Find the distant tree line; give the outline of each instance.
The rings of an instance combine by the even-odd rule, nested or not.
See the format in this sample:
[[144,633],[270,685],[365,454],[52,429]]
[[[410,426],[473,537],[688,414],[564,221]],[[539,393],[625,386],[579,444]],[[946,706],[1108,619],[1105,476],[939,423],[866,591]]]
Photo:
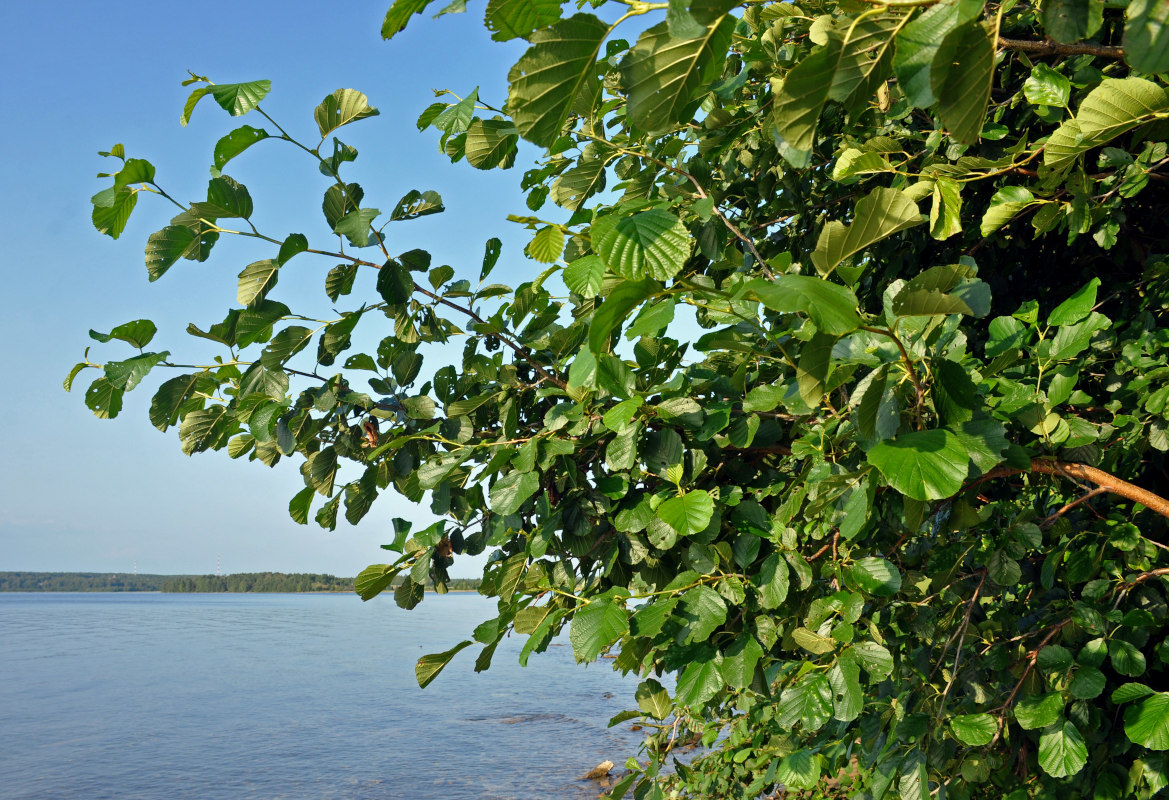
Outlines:
[[[181,593],[252,592],[264,593],[325,592],[345,592],[354,590],[354,578],[341,578],[325,574],[290,574],[273,572],[232,574],[224,576],[208,575],[164,575],[120,573],[23,572],[0,572],[0,592],[141,592],[145,591]],[[448,580],[448,588],[453,591],[476,591],[480,583],[480,578],[456,578]]]
[[260,573],[241,573],[222,576],[211,575],[191,576],[176,576],[162,584],[161,591],[178,593],[231,592],[287,593],[296,592],[334,592],[353,591],[353,578],[339,578],[331,575],[299,573],[291,574],[264,572]]
[[116,592],[161,591],[164,583],[179,576],[167,575],[120,573],[67,572],[0,572],[0,592]]

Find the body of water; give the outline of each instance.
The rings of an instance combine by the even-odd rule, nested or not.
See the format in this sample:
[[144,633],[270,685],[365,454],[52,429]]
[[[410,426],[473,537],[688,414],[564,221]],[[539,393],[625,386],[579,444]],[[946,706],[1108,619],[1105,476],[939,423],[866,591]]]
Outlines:
[[635,680],[613,673],[607,660],[586,667],[575,664],[566,639],[519,667],[515,659],[526,637],[514,637],[501,644],[488,673],[472,672],[479,645],[463,650],[425,691],[417,687],[413,667],[419,655],[445,650],[468,637],[476,624],[495,615],[493,601],[473,594],[430,595],[414,612],[399,610],[388,596],[364,604],[353,595],[261,595],[55,594],[0,594],[0,798],[47,800],[147,799],[236,800],[255,798],[386,800],[554,800],[596,797],[597,785],[579,778],[606,758],[619,765],[637,750],[638,737],[626,723],[608,730],[607,719],[634,704]]

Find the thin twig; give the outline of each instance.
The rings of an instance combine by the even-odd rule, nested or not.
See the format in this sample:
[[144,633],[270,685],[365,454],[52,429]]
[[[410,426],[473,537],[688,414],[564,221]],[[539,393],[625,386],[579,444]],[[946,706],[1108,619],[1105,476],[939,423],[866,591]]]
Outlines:
[[1006,721],[1006,714],[1024,683],[1035,666],[1038,654],[1062,628],[1071,623],[1072,619],[1065,619],[1051,628],[1047,634],[1034,650],[1030,651],[1027,657],[1027,663],[1021,676],[1006,701],[1000,708],[998,727],[995,735],[987,746],[988,749],[993,747],[1001,737]]
[[1077,506],[1101,494],[1107,493],[1109,489],[1099,486],[1090,491],[1086,494],[1066,504],[1058,510],[1042,520],[1038,523],[1038,527],[1042,529],[1049,527],[1060,517]]
[[981,578],[968,603],[966,613],[960,629],[960,634],[955,652],[955,659],[950,678],[942,694],[941,700],[936,719],[941,719],[949,693],[958,676],[965,636],[968,630],[973,611],[987,576],[987,570],[982,570]]

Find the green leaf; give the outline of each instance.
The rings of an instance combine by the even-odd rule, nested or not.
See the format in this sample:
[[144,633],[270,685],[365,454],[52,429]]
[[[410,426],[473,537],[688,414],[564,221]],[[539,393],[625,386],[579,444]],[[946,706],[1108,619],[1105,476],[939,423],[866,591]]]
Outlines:
[[512,68],[508,77],[510,88],[507,107],[521,136],[536,145],[547,147],[561,134],[566,119],[580,97],[596,97],[600,88],[594,67],[602,44],[609,31],[607,24],[589,14],[578,14],[536,32],[531,37],[532,45]]
[[1123,44],[1126,62],[1135,69],[1149,74],[1169,71],[1169,4],[1161,0],[1131,0],[1127,7]]
[[[660,23],[643,32],[620,65],[621,85],[628,98],[630,120],[639,128],[652,133],[666,130],[692,119],[702,97],[700,90],[720,75],[734,28],[734,21],[724,12],[716,15],[702,29],[702,34],[693,38],[683,39],[672,37],[668,21]],[[705,3],[694,2],[692,10]]]
[[990,235],[1008,223],[1022,210],[1038,202],[1032,193],[1026,187],[1005,187],[998,190],[991,199],[990,204],[981,221],[980,232],[985,237]]
[[242,305],[249,306],[263,300],[276,284],[278,279],[279,263],[274,259],[265,259],[248,265],[239,275],[237,294],[237,301]]
[[944,240],[961,232],[961,207],[960,184],[953,180],[945,178],[938,178],[934,184],[930,217],[930,233],[933,238],[939,240]]
[[833,718],[846,722],[850,722],[859,716],[864,706],[864,694],[859,681],[860,669],[851,653],[846,652],[841,655],[827,675],[833,694]]
[[621,606],[605,600],[595,600],[576,611],[571,621],[569,637],[577,663],[593,662],[598,657],[603,649],[613,644],[629,630],[629,615],[627,610]]
[[252,198],[246,187],[228,176],[221,175],[209,181],[206,201],[192,204],[191,211],[192,216],[211,219],[228,218],[249,218],[254,210]]
[[369,105],[366,95],[359,91],[351,89],[338,89],[322,101],[314,111],[314,118],[317,123],[322,141],[332,132],[340,127],[349,123],[374,116],[380,113],[377,109]]
[[738,635],[724,653],[721,669],[722,674],[727,684],[733,688],[744,689],[750,686],[754,678],[756,666],[765,653],[756,638],[749,633],[744,632]]
[[271,89],[271,80],[259,80],[245,83],[227,84],[220,84],[207,87],[207,91],[220,106],[233,116],[239,116],[247,113],[257,107]]
[[832,717],[832,690],[827,678],[822,674],[811,674],[806,676],[793,686],[783,690],[776,710],[775,721],[782,729],[789,730],[799,723],[805,735],[820,729]]
[[1130,77],[1122,79],[1106,78],[1084,98],[1074,119],[1065,121],[1049,138],[1044,148],[1044,167],[1050,170],[1061,171],[1067,168],[1081,155],[1089,150],[1104,144],[1169,109],[1169,96],[1163,88],[1148,80]]
[[91,197],[93,206],[91,218],[95,229],[102,234],[117,240],[123,230],[137,201],[137,192],[127,187],[118,188],[110,187]]
[[514,163],[517,151],[518,131],[512,122],[504,120],[486,120],[474,119],[467,128],[465,144],[465,155],[469,164],[478,169],[510,168]]
[[542,263],[553,263],[558,260],[563,250],[565,239],[563,229],[555,225],[547,225],[537,230],[526,250],[527,254],[536,261]]
[[116,339],[126,342],[135,348],[142,349],[151,341],[157,332],[157,328],[153,322],[145,319],[128,322],[113,328],[109,334],[102,334],[90,329],[89,334],[90,338],[103,343]]
[[[1099,5],[1098,0],[1046,0],[1042,8],[1042,19],[1045,30],[1057,42],[1068,44],[1076,42],[1088,36],[1092,27],[1093,5]],[[1100,11],[1096,8],[1095,16],[1100,17]],[[1099,27],[1098,21],[1095,27]]]
[[1067,107],[1070,96],[1071,83],[1068,78],[1045,64],[1039,63],[1033,67],[1030,75],[1024,84],[1023,91],[1028,102],[1037,106],[1048,106]]
[[937,110],[951,137],[964,144],[977,144],[984,122],[994,76],[995,33],[980,22],[972,21],[957,27],[945,36],[934,58],[930,75],[932,92],[937,96]]
[[353,246],[364,247],[370,245],[370,227],[373,220],[381,214],[377,208],[364,208],[350,211],[334,225],[333,232],[346,237]]
[[810,164],[815,141],[815,134],[820,115],[827,101],[843,49],[843,41],[838,37],[830,36],[824,45],[815,50],[785,75],[782,91],[775,99],[769,120],[771,134],[782,157],[795,168],[805,168]]
[[551,25],[561,18],[561,6],[559,0],[489,0],[485,14],[485,23],[487,28],[492,31],[492,40],[505,41],[517,38],[527,39],[534,31]]
[[433,0],[395,0],[385,15],[381,31],[382,38],[388,40],[403,30],[407,25],[412,15],[421,14]]
[[644,714],[658,720],[664,720],[672,713],[673,707],[667,690],[655,679],[649,678],[639,684],[635,694],[638,707]]
[[976,747],[986,745],[994,738],[998,728],[995,718],[985,712],[976,714],[960,715],[951,718],[950,723],[951,730],[957,739],[965,745]]
[[136,387],[154,366],[166,360],[169,355],[169,351],[164,351],[160,353],[146,353],[118,362],[107,362],[104,366],[104,372],[111,385],[123,391],[129,391]]
[[289,358],[306,347],[313,337],[313,331],[307,327],[299,326],[289,326],[278,333],[268,342],[261,354],[261,363],[269,370],[279,370]]
[[100,419],[111,419],[116,417],[122,408],[122,399],[124,391],[112,385],[108,379],[104,376],[92,382],[86,392],[85,399],[86,406]]
[[568,289],[586,299],[597,296],[601,289],[605,268],[605,264],[598,255],[587,255],[573,261],[564,269],[563,279]]
[[1110,696],[1113,703],[1121,704],[1146,697],[1154,693],[1152,689],[1143,684],[1129,682],[1123,684],[1115,689]]
[[1083,738],[1073,723],[1069,721],[1062,721],[1040,736],[1038,759],[1040,766],[1045,772],[1056,778],[1069,777],[1080,772],[1087,760],[1087,748]]
[[860,642],[853,645],[851,651],[859,662],[869,673],[871,682],[878,682],[883,680],[891,674],[894,664],[892,654],[883,646],[875,642]]
[[1150,696],[1139,703],[1128,708],[1125,713],[1125,732],[1130,741],[1147,748],[1159,751],[1169,750],[1169,693],[1161,692]]
[[539,489],[539,479],[536,473],[532,472],[521,473],[513,471],[495,482],[490,491],[490,502],[493,512],[502,515],[508,515],[516,513],[526,500]]
[[980,408],[980,400],[977,387],[964,368],[955,362],[943,359],[935,361],[933,366],[935,378],[934,393],[934,406],[947,425],[953,425],[971,420],[974,411]]
[[656,512],[657,517],[683,536],[692,536],[705,530],[709,524],[713,514],[713,500],[706,490],[694,490],[679,496],[672,497],[660,504]]
[[[297,524],[306,525],[308,521],[308,516],[315,493],[312,487],[305,487],[292,498],[289,503],[289,515]],[[374,565],[363,571],[362,575],[379,567],[387,569],[388,565]],[[392,575],[386,582],[386,588],[392,581]],[[361,581],[361,574],[354,583]],[[359,588],[357,593],[361,593]]]
[[854,330],[861,324],[857,309],[859,303],[855,294],[846,288],[820,278],[800,275],[778,275],[774,281],[754,279],[744,284],[741,291],[752,294],[767,308],[782,313],[805,313],[821,332],[840,336]]
[[1088,317],[1096,304],[1097,290],[1101,282],[1099,278],[1094,278],[1054,309],[1048,317],[1048,324],[1052,326],[1075,324]]
[[848,575],[851,583],[858,589],[868,594],[879,597],[887,597],[895,595],[900,589],[902,582],[900,572],[891,562],[879,557],[869,557],[858,560],[848,568]]
[[286,262],[299,253],[306,252],[309,248],[307,239],[303,234],[293,233],[288,236],[281,244],[277,259],[277,264],[282,267]]
[[647,277],[662,281],[670,279],[680,270],[691,252],[692,240],[688,231],[679,219],[671,213],[662,209],[653,209],[629,216],[610,215],[597,220],[592,227],[593,248],[613,271],[630,280],[639,280]]
[[188,226],[172,225],[150,235],[146,244],[145,256],[148,278],[152,282],[158,279],[180,258],[188,254],[196,240],[196,235]]
[[1113,669],[1120,674],[1131,677],[1135,677],[1144,674],[1146,667],[1146,660],[1144,654],[1132,644],[1119,638],[1113,638],[1109,644],[1109,658]]
[[632,340],[642,337],[656,338],[674,320],[675,304],[672,300],[663,300],[643,307],[634,321],[626,331],[625,336],[626,340]]
[[595,353],[607,352],[612,335],[620,326],[632,309],[659,291],[662,286],[655,281],[646,279],[638,281],[627,281],[620,284],[611,291],[599,308],[594,313],[589,328],[589,347]]
[[775,780],[783,784],[785,789],[789,788],[797,790],[811,790],[817,787],[822,776],[821,758],[807,749],[797,751],[786,756],[780,761],[779,766],[775,773]]
[[[376,564],[368,567],[359,573],[354,582],[355,591],[363,601],[367,601],[378,595],[385,589],[389,587],[393,579],[399,571],[385,564]],[[311,501],[311,489],[307,496]]]
[[[981,16],[983,4],[980,0],[945,0],[927,9],[922,15],[906,25],[896,38],[896,52],[893,58],[893,67],[900,86],[910,103],[920,108],[928,108],[936,102],[931,75],[938,51],[948,34],[958,27],[974,21]],[[944,71],[949,65],[939,61],[938,68]]]
[[863,250],[872,244],[898,232],[917,225],[924,221],[914,201],[905,193],[894,189],[877,188],[856,203],[851,224],[834,221],[827,223],[821,231],[811,260],[821,275],[828,275],[847,258]]
[[789,575],[787,562],[777,553],[773,553],[765,559],[756,575],[752,579],[759,593],[759,603],[765,609],[779,608],[786,600],[789,589]]
[[864,15],[847,23],[846,38],[829,93],[829,99],[842,103],[852,114],[857,114],[871,101],[878,89],[888,78],[895,34],[901,27],[906,17],[903,13],[896,11],[888,14]]
[[706,641],[714,631],[726,622],[727,614],[727,607],[721,596],[713,589],[705,585],[701,585],[688,590],[682,597],[682,605],[680,617],[687,620],[687,629],[686,641],[690,643]]
[[[181,409],[189,400],[203,378],[199,373],[177,376],[166,381],[159,387],[152,399],[149,415],[151,423],[160,430],[165,431],[172,425],[176,424]],[[202,400],[197,400],[198,408],[202,408]]]
[[562,173],[552,184],[550,196],[554,203],[574,212],[579,210],[584,205],[585,201],[605,188],[606,182],[606,168],[613,153],[593,158],[581,158],[576,165]]
[[1061,717],[1064,706],[1064,700],[1059,693],[1052,692],[1045,694],[1028,696],[1019,701],[1014,710],[1016,720],[1022,728],[1029,730],[1045,728],[1055,724]]
[[407,578],[395,589],[394,594],[395,603],[401,608],[408,610],[412,609],[422,602],[424,598],[425,587],[421,584],[415,582],[411,579]]
[[465,640],[454,647],[441,653],[425,655],[418,660],[415,670],[416,678],[420,688],[424,688],[430,684],[455,655],[473,643],[471,640]]
[[1086,666],[1079,666],[1069,686],[1069,691],[1074,698],[1081,699],[1094,699],[1104,692],[1107,682],[1105,675],[1097,668]]
[[824,388],[831,366],[832,351],[838,337],[823,333],[817,333],[801,350],[796,372],[797,383],[801,400],[810,408],[818,407],[824,394]]
[[414,219],[432,214],[440,213],[445,210],[441,196],[436,192],[432,190],[419,191],[415,189],[410,191],[400,199],[391,213],[390,220],[397,221]]
[[955,295],[924,289],[907,289],[900,292],[894,300],[891,307],[894,315],[901,317],[912,316],[945,316],[953,314],[973,315],[973,311],[965,301]]
[[967,475],[969,454],[959,437],[950,431],[939,429],[906,433],[877,444],[867,453],[867,460],[876,467],[894,489],[911,498],[923,501],[946,499],[960,490]]
[[230,160],[239,155],[254,144],[269,137],[267,130],[254,128],[248,125],[243,125],[221,138],[215,146],[213,160],[214,165],[217,170],[221,170]]
[[723,680],[719,668],[717,656],[702,660],[691,661],[679,676],[676,688],[676,702],[682,705],[694,707],[702,706],[713,697],[723,686]]

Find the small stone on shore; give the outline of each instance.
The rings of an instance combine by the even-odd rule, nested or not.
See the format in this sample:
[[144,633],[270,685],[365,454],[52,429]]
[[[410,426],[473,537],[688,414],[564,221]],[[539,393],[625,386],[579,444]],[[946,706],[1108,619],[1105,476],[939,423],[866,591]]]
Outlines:
[[614,766],[613,761],[605,760],[584,775],[584,780],[601,780],[607,777]]

